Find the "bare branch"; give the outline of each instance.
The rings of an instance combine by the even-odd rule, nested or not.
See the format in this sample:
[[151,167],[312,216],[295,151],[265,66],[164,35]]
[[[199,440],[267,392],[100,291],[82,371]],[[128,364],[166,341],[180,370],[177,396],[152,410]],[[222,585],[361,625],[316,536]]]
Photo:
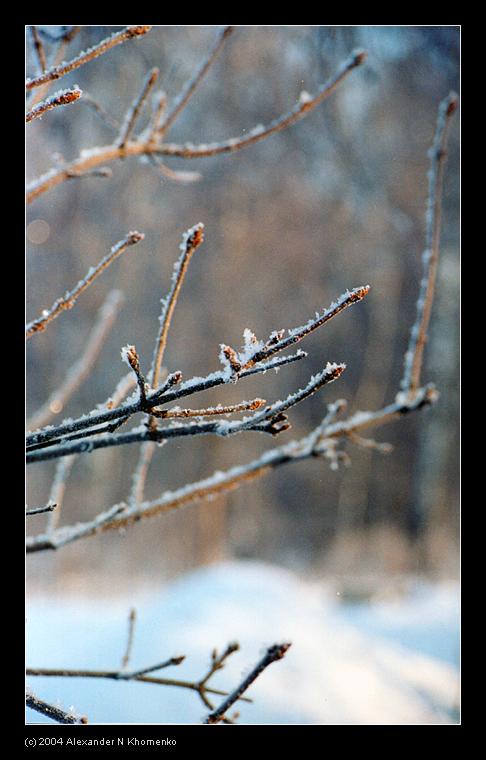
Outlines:
[[97,100],[83,90],[83,97],[81,102],[89,106],[97,115],[103,123],[111,129],[117,132],[120,130],[120,125],[103,107]]
[[[124,680],[122,673],[120,677],[120,671],[94,670],[70,669],[36,668],[26,668],[26,675],[33,677],[54,677],[87,678],[117,680]],[[130,680],[144,683],[155,684],[166,686],[177,687],[194,691],[199,693],[200,683],[177,679],[164,678],[147,675],[134,675]],[[210,687],[206,685],[204,689],[206,693],[222,696],[226,696],[227,692]],[[251,702],[252,700],[242,696],[240,701]],[[180,657],[172,658],[173,661],[182,661]],[[176,662],[171,662],[170,664],[179,664]]]
[[43,311],[41,316],[29,323],[26,327],[26,340],[36,333],[45,329],[48,324],[56,318],[64,311],[72,308],[78,298],[110,264],[124,252],[128,248],[144,239],[144,234],[134,231],[132,231],[123,239],[113,246],[110,252],[99,262],[97,266],[91,268],[82,280],[80,280],[73,290],[66,293],[64,297],[59,298],[48,310]]
[[[269,450],[260,457],[244,465],[233,467],[223,472],[217,472],[210,477],[184,486],[174,491],[167,491],[154,501],[141,503],[136,510],[127,509],[125,504],[114,505],[112,520],[107,518],[107,513],[103,513],[92,521],[62,528],[52,536],[41,535],[27,538],[27,552],[55,549],[101,530],[114,529],[127,526],[146,518],[155,516],[179,509],[191,503],[213,498],[236,489],[242,484],[260,477],[283,465],[309,458],[326,457],[328,442],[340,438],[346,439],[349,433],[390,423],[400,418],[405,414],[422,409],[437,401],[438,395],[433,387],[427,386],[419,390],[412,401],[405,397],[375,412],[358,412],[342,422],[334,422],[324,429],[320,426],[306,437]],[[321,434],[316,442],[316,430]]]
[[139,389],[140,395],[140,403],[143,409],[146,403],[146,395],[148,386],[145,378],[141,370],[139,357],[134,345],[128,345],[122,348],[121,353],[122,358],[134,372]]
[[235,374],[230,366],[221,371],[212,373],[206,377],[195,377],[180,384],[174,391],[163,387],[147,395],[146,409],[142,408],[140,400],[125,404],[115,409],[90,413],[76,420],[67,422],[56,427],[31,433],[26,438],[27,445],[32,446],[75,431],[92,427],[140,411],[148,411],[155,406],[168,403],[185,396],[204,391],[219,385],[233,382],[256,373],[278,368],[284,364],[304,358],[306,352],[298,352],[294,355],[270,362],[265,361],[272,356],[299,341],[334,317],[346,308],[364,298],[369,291],[369,286],[349,290],[320,315],[300,327],[289,330],[287,337],[281,337],[282,333],[273,333],[265,344],[261,343],[251,344],[240,356],[240,363],[245,367]]
[[87,378],[100,354],[106,338],[114,323],[123,300],[123,294],[119,291],[113,290],[108,295],[99,311],[97,320],[87,340],[85,348],[79,360],[69,369],[63,382],[51,395],[42,407],[28,420],[27,425],[28,429],[36,429],[48,423],[52,416],[62,411],[69,399]]
[[37,59],[39,71],[41,74],[46,70],[47,66],[45,52],[43,44],[41,40],[36,26],[33,25],[29,27],[32,42],[33,46]]
[[49,503],[56,504],[57,509],[49,517],[46,530],[48,534],[52,534],[59,524],[60,516],[66,487],[66,483],[75,460],[75,456],[63,458],[57,465],[49,496]]
[[[204,225],[199,223],[184,233],[180,248],[182,252],[174,267],[171,287],[167,296],[162,301],[162,311],[159,319],[160,327],[155,346],[149,378],[153,389],[158,384],[161,366],[167,342],[167,337],[178,296],[188,267],[193,254],[202,243],[204,239]],[[144,486],[154,451],[153,444],[145,444],[141,449],[137,466],[133,478],[130,499],[130,503],[137,503],[143,499]],[[154,429],[154,421],[149,417],[148,424],[150,429]]]
[[157,418],[167,419],[176,418],[201,417],[205,416],[228,415],[248,410],[253,411],[263,406],[266,402],[264,399],[257,398],[250,401],[244,401],[240,403],[226,406],[219,405],[215,407],[209,407],[201,409],[181,409],[176,407],[172,409],[164,410],[160,411],[153,409],[151,413]]
[[82,437],[78,435],[65,438],[32,445],[27,452],[26,459],[27,464],[82,453],[91,452],[98,449],[147,441],[156,442],[171,438],[209,434],[227,436],[247,431],[263,432],[275,435],[288,429],[287,418],[283,413],[296,404],[310,396],[322,387],[338,378],[346,366],[328,363],[325,369],[311,378],[306,387],[291,395],[286,399],[273,404],[262,411],[238,421],[196,422],[185,425],[176,423],[164,428],[152,427],[149,423],[143,428],[136,429],[117,435],[100,435],[101,429],[95,429],[90,432],[95,437],[88,440],[72,440]]
[[96,167],[127,156],[179,156],[185,158],[195,158],[235,151],[246,147],[288,127],[307,115],[310,111],[328,97],[353,69],[362,64],[366,56],[365,52],[357,51],[341,65],[336,74],[322,87],[314,98],[305,97],[288,113],[272,122],[266,127],[257,127],[248,134],[225,142],[199,146],[170,144],[160,145],[153,140],[148,133],[133,141],[129,141],[122,149],[115,144],[83,150],[80,156],[64,167],[54,168],[28,184],[26,191],[26,201],[29,203],[43,193],[57,186],[69,178],[70,171],[83,173]]
[[159,126],[157,132],[161,135],[166,133],[170,128],[178,116],[183,110],[201,82],[218,55],[228,37],[233,33],[235,27],[229,26],[225,26],[219,33],[214,45],[205,59],[184,86],[172,106],[169,110],[165,118]]
[[185,232],[180,246],[182,253],[174,267],[171,288],[166,298],[162,300],[162,312],[160,318],[160,328],[155,347],[150,375],[150,381],[153,387],[157,385],[161,366],[167,342],[167,337],[178,296],[188,267],[193,254],[202,243],[204,239],[204,225],[199,223]]
[[81,53],[69,62],[61,64],[50,69],[39,76],[31,79],[26,79],[26,86],[27,92],[46,83],[60,78],[90,61],[98,57],[117,45],[133,38],[139,37],[147,33],[152,28],[151,25],[140,25],[138,26],[128,26],[124,29],[103,40],[88,50]]
[[41,117],[50,110],[77,101],[82,95],[82,91],[76,84],[74,87],[59,91],[36,105],[28,112],[26,113],[25,120],[28,123],[37,118]]
[[216,724],[223,720],[225,714],[228,710],[241,696],[251,685],[262,672],[271,664],[283,658],[291,645],[290,643],[272,645],[253,669],[237,688],[226,698],[218,708],[208,715],[204,723],[209,724]]
[[40,507],[30,508],[26,509],[26,516],[30,516],[45,513],[52,512],[58,505],[54,503],[48,503],[47,505]]
[[260,141],[273,134],[289,127],[301,119],[329,96],[354,68],[361,65],[366,59],[366,52],[357,50],[342,64],[334,76],[329,79],[319,90],[316,96],[311,96],[307,93],[303,92],[298,103],[287,113],[276,119],[266,126],[260,125],[252,129],[246,134],[217,143],[205,144],[197,146],[189,143],[184,145],[170,144],[161,144],[157,151],[161,155],[177,156],[184,158],[198,158],[212,156],[223,153],[234,152]]
[[128,635],[126,647],[124,655],[122,659],[121,667],[123,671],[127,667],[130,660],[133,643],[134,633],[136,621],[136,609],[132,608],[129,615],[128,630]]
[[[74,38],[81,30],[81,26],[70,26],[60,37],[56,37],[53,41],[58,44],[51,62],[51,66],[54,67],[58,66],[63,61],[67,47]],[[52,84],[52,81],[48,81],[35,90],[31,90],[27,92],[29,99],[29,104],[32,106],[42,100]],[[50,38],[44,27],[42,31],[43,35]],[[80,101],[84,102],[84,97]]]
[[158,79],[159,69],[155,66],[149,72],[146,78],[141,91],[126,114],[125,119],[118,137],[116,143],[120,149],[123,149],[131,134],[142,109],[151,90]]
[[451,118],[457,109],[458,99],[456,93],[451,93],[440,103],[434,141],[430,153],[431,166],[428,174],[429,184],[426,215],[426,241],[425,250],[422,256],[423,266],[423,274],[417,306],[416,320],[411,330],[409,343],[404,362],[404,373],[401,383],[401,390],[413,395],[419,387],[423,356],[432,306],[438,265],[440,234],[442,191],[448,132]]
[[30,692],[26,692],[26,706],[61,724],[88,724],[88,719],[84,716],[78,716],[70,712],[65,711],[59,707],[50,704],[39,698]]

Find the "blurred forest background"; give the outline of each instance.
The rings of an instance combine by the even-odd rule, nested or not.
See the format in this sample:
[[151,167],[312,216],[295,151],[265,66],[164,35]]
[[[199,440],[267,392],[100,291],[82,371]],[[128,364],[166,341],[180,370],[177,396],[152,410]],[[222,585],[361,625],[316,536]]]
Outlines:
[[[27,320],[35,317],[87,273],[129,229],[145,232],[145,240],[115,263],[73,308],[27,344],[27,418],[44,403],[82,352],[97,312],[111,288],[124,291],[124,305],[90,377],[52,421],[82,414],[107,399],[126,370],[120,359],[121,346],[135,344],[147,372],[158,327],[160,300],[167,292],[182,233],[200,220],[206,227],[205,242],[192,261],[173,320],[165,361],[169,371],[181,370],[185,378],[218,369],[219,344],[241,345],[243,328],[250,327],[261,339],[273,330],[299,326],[349,288],[370,283],[370,296],[306,340],[307,360],[246,381],[237,394],[230,386],[203,396],[209,404],[259,396],[273,401],[300,387],[329,360],[348,364],[341,379],[294,409],[286,441],[310,431],[323,417],[326,403],[346,397],[349,412],[378,408],[393,399],[398,387],[421,275],[429,149],[434,135],[438,103],[452,89],[459,91],[459,28],[451,27],[240,26],[228,41],[209,74],[169,135],[169,141],[211,142],[236,136],[289,110],[303,89],[313,94],[356,46],[368,50],[367,62],[351,74],[328,100],[295,126],[237,153],[193,160],[171,159],[170,168],[202,172],[201,181],[184,185],[167,179],[153,166],[132,158],[112,164],[113,178],[76,178],[36,199],[27,209]],[[379,579],[420,572],[452,578],[458,574],[459,180],[459,120],[452,124],[445,178],[440,266],[423,378],[436,384],[441,394],[438,405],[376,431],[376,439],[394,444],[390,455],[348,447],[353,465],[335,472],[318,460],[283,469],[213,502],[193,505],[180,512],[146,522],[123,533],[110,532],[59,550],[28,557],[28,583],[32,589],[124,589],[128,578],[163,582],[189,569],[225,558],[258,558],[317,576],[336,576],[351,593],[363,593]],[[63,79],[62,88],[76,83],[119,122],[152,66],[160,67],[159,85],[172,99],[212,45],[218,27],[210,26],[155,27],[144,38],[121,45]],[[275,442],[262,435],[246,434],[232,438],[204,437],[176,441],[156,450],[146,487],[146,498],[258,456]],[[61,521],[81,521],[126,498],[140,447],[124,446],[78,457],[69,479]],[[27,126],[27,180],[49,170],[55,152],[71,160],[84,148],[111,143],[115,134],[83,99]],[[56,463],[47,462],[28,467],[27,504],[46,503]],[[87,26],[73,39],[66,60],[120,27]],[[45,515],[29,519],[29,531],[43,530]],[[27,44],[27,75],[35,73],[31,48]]]

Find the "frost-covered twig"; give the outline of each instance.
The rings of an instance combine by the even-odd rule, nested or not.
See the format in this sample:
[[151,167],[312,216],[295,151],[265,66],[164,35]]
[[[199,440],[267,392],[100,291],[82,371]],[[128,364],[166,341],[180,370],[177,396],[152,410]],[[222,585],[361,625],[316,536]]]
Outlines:
[[139,357],[134,345],[128,345],[123,347],[121,353],[123,359],[134,372],[139,389],[140,399],[140,403],[142,407],[146,404],[147,382],[141,370]]
[[99,311],[98,317],[94,326],[87,339],[85,348],[81,356],[68,371],[64,380],[52,394],[42,407],[35,412],[27,422],[27,429],[36,429],[48,423],[52,416],[60,412],[74,393],[81,385],[89,375],[101,352],[102,347],[115,321],[123,300],[123,294],[119,291],[113,290],[108,295]]
[[181,409],[176,407],[172,409],[158,411],[153,408],[152,413],[156,418],[166,419],[181,418],[198,417],[228,415],[245,411],[253,411],[261,407],[266,403],[264,399],[257,398],[250,401],[244,401],[236,404],[223,406],[221,405],[199,409]]
[[159,69],[154,66],[149,72],[145,80],[141,91],[126,114],[120,133],[116,141],[119,148],[123,149],[131,134],[145,102],[150,92],[157,80],[159,75]]
[[76,440],[82,436],[76,434],[68,438],[56,439],[32,445],[27,453],[26,462],[31,463],[82,453],[88,453],[98,449],[141,442],[159,442],[171,438],[211,434],[227,436],[247,431],[263,432],[275,435],[287,430],[290,426],[286,423],[287,417],[284,412],[310,396],[322,387],[338,378],[345,369],[345,365],[341,365],[328,363],[325,369],[311,378],[308,384],[302,389],[290,395],[283,401],[279,401],[267,407],[264,411],[258,412],[239,421],[194,422],[188,424],[176,423],[164,428],[153,427],[148,423],[144,428],[140,428],[116,435],[98,435],[102,432],[99,428],[91,431],[93,437],[89,440]]
[[49,502],[46,506],[30,508],[26,509],[26,516],[31,516],[46,513],[52,512],[57,506],[57,504]]
[[26,325],[26,339],[28,339],[37,332],[44,330],[48,324],[56,318],[64,311],[72,308],[78,298],[110,264],[124,252],[128,248],[136,244],[144,239],[144,234],[135,231],[131,231],[121,240],[112,247],[110,253],[105,256],[95,267],[91,267],[83,279],[79,281],[73,290],[69,291],[62,297],[56,300],[49,310],[44,310],[40,317]]
[[184,158],[194,158],[217,155],[242,149],[290,126],[305,116],[328,97],[352,70],[364,62],[366,55],[363,51],[356,51],[341,65],[336,74],[323,85],[315,97],[311,97],[304,93],[297,105],[288,113],[275,120],[265,127],[257,127],[242,136],[219,143],[201,145],[197,146],[193,145],[161,144],[155,142],[152,135],[147,134],[127,143],[122,150],[116,143],[82,151],[79,157],[63,167],[53,168],[27,185],[25,200],[29,203],[43,193],[57,186],[69,178],[70,173],[83,173],[96,167],[124,157],[133,156],[178,156]]
[[[27,538],[27,552],[33,552],[59,548],[67,544],[98,532],[127,526],[140,520],[183,508],[189,504],[216,497],[234,490],[243,484],[269,473],[280,466],[310,458],[326,457],[328,444],[340,438],[346,440],[349,433],[390,423],[409,413],[428,406],[437,400],[438,394],[430,385],[419,390],[412,401],[404,396],[399,400],[374,412],[358,412],[342,422],[334,422],[324,429],[320,426],[303,438],[269,450],[260,457],[244,465],[233,467],[223,472],[218,471],[210,477],[184,486],[174,491],[166,491],[157,500],[141,503],[134,511],[122,503],[114,506],[112,520],[106,518],[107,513],[103,513],[91,521],[61,528],[53,535],[49,536],[45,534]],[[315,433],[318,429],[320,434],[318,444]]]
[[356,50],[339,68],[337,72],[321,87],[316,95],[312,96],[305,92],[301,93],[298,103],[287,113],[276,119],[266,126],[260,125],[239,136],[217,143],[195,145],[188,143],[184,145],[172,144],[162,144],[156,152],[162,155],[175,156],[188,159],[206,157],[240,150],[273,134],[289,127],[301,119],[329,96],[354,68],[361,65],[366,59],[366,51]]
[[203,79],[212,64],[215,60],[227,39],[235,29],[231,26],[225,26],[219,33],[215,43],[205,59],[196,70],[193,75],[186,83],[170,108],[162,122],[158,125],[157,132],[161,135],[166,134],[178,116],[183,110]]
[[211,434],[225,436],[251,431],[268,433],[274,435],[281,433],[289,428],[284,410],[306,398],[325,384],[339,376],[343,368],[338,366],[338,370],[325,376],[320,375],[311,381],[306,388],[288,397],[286,401],[273,404],[265,410],[239,421],[191,422],[187,424],[177,423],[161,428],[151,428],[148,424],[124,433],[113,435],[115,427],[111,425],[108,434],[103,435],[108,426],[94,429],[87,433],[79,433],[60,439],[54,439],[43,444],[37,444],[30,447],[26,455],[26,464],[55,459],[117,446],[148,442],[153,443],[181,437],[205,435]]
[[71,724],[84,725],[88,723],[88,720],[86,716],[77,716],[73,711],[66,711],[59,707],[46,702],[29,691],[26,694],[26,706],[61,724]]
[[[167,296],[161,300],[162,310],[159,319],[160,327],[155,344],[151,368],[149,376],[151,387],[155,388],[158,384],[170,326],[179,293],[192,256],[204,239],[204,225],[200,223],[185,232],[180,246],[181,254],[174,266],[170,290]],[[138,463],[133,476],[130,497],[130,501],[134,503],[140,502],[143,498],[144,486],[154,451],[153,443],[146,443],[141,448]],[[148,422],[150,429],[154,429],[154,419],[149,417]]]
[[363,286],[346,292],[328,308],[302,326],[289,330],[286,337],[283,331],[272,333],[266,342],[254,342],[248,337],[249,331],[245,331],[247,341],[242,352],[236,355],[241,368],[235,371],[229,361],[224,370],[211,373],[205,377],[195,377],[178,385],[175,389],[163,387],[147,395],[145,409],[139,400],[123,404],[117,408],[99,412],[95,410],[74,421],[67,421],[61,425],[34,432],[27,435],[26,442],[29,447],[80,430],[94,427],[103,423],[141,411],[149,411],[156,406],[169,403],[177,399],[250,376],[258,372],[266,372],[271,369],[276,369],[285,364],[304,358],[307,353],[300,351],[293,355],[269,361],[274,354],[283,350],[301,340],[351,305],[363,299],[369,293],[369,286]]
[[153,27],[150,25],[140,25],[136,26],[128,26],[122,30],[111,35],[87,50],[81,53],[70,61],[51,68],[38,77],[26,79],[26,90],[29,91],[46,83],[60,78],[90,61],[105,53],[113,47],[130,39],[139,37],[147,33]]
[[[56,48],[50,62],[50,68],[56,67],[63,62],[66,50],[68,46],[75,37],[81,30],[81,26],[73,26],[67,27],[60,37],[52,38],[44,27],[42,30],[42,34],[56,43]],[[29,99],[29,103],[31,107],[44,98],[54,80],[50,80],[36,89],[28,91],[27,95]],[[84,102],[84,95],[80,102]]]
[[216,724],[223,720],[228,709],[242,696],[261,673],[271,664],[283,658],[291,645],[290,643],[285,643],[281,644],[276,644],[268,648],[266,653],[248,675],[241,683],[222,703],[219,707],[208,715],[204,723],[209,724]]
[[74,87],[59,91],[40,102],[27,112],[25,118],[26,124],[37,118],[41,117],[50,110],[77,101],[82,95],[82,91],[76,84]]
[[423,355],[431,312],[438,265],[443,177],[446,155],[446,146],[450,121],[457,108],[458,98],[455,93],[451,93],[440,103],[434,141],[429,154],[431,163],[428,175],[429,183],[426,216],[426,234],[425,249],[422,256],[423,272],[417,306],[416,320],[411,330],[409,343],[404,362],[404,372],[401,384],[401,391],[413,395],[419,387]]
[[162,300],[162,312],[160,318],[160,329],[157,338],[153,356],[150,377],[150,381],[153,387],[158,384],[160,370],[167,342],[167,337],[178,296],[188,267],[193,254],[202,243],[204,239],[204,226],[201,222],[184,233],[180,248],[182,253],[174,266],[171,288],[166,298]]

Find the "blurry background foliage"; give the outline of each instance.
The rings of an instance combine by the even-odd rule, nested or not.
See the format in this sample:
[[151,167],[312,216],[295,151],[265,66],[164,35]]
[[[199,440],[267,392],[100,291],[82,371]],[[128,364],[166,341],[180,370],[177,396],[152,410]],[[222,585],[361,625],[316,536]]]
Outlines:
[[[260,396],[273,401],[300,387],[329,360],[347,363],[348,369],[339,381],[292,410],[293,435],[302,436],[320,421],[327,402],[347,397],[350,411],[378,408],[396,393],[421,275],[428,160],[439,100],[459,85],[459,30],[455,27],[239,26],[167,139],[179,142],[209,142],[236,136],[289,110],[303,89],[313,93],[355,46],[368,49],[368,58],[323,105],[295,126],[236,154],[192,160],[172,159],[168,166],[203,172],[201,182],[181,185],[162,177],[155,167],[132,158],[112,164],[113,177],[72,180],[35,200],[27,209],[27,319],[33,319],[94,266],[131,228],[145,232],[145,240],[115,263],[81,298],[73,310],[27,344],[28,416],[44,402],[82,351],[99,306],[112,288],[122,289],[127,299],[90,378],[53,421],[83,413],[107,398],[127,369],[120,360],[120,347],[135,343],[146,372],[149,367],[160,314],[160,298],[166,294],[182,232],[201,220],[206,226],[205,242],[191,264],[175,314],[165,359],[170,372],[180,368],[186,378],[218,369],[219,344],[241,345],[243,328],[250,327],[261,339],[274,329],[298,326],[348,288],[369,283],[373,288],[367,299],[306,340],[309,359],[274,373],[245,380],[243,397],[231,387],[214,390],[205,402],[232,401]],[[330,573],[349,580],[421,571],[450,576],[457,573],[458,505],[458,171],[458,122],[453,121],[445,179],[440,267],[423,378],[437,383],[442,399],[432,409],[377,431],[376,437],[394,444],[392,455],[352,448],[352,468],[331,472],[325,463],[309,461],[279,471],[214,502],[198,504],[119,533],[109,532],[58,551],[29,557],[28,572],[32,582],[50,590],[70,583],[121,588],[129,576],[165,580],[190,568],[228,556],[255,557],[316,574]],[[217,27],[156,27],[141,40],[122,45],[63,79],[63,88],[76,83],[120,121],[151,66],[160,67],[159,85],[173,98],[212,44]],[[211,436],[175,441],[156,451],[146,488],[146,498],[254,457],[274,443],[265,436],[245,434],[228,440]],[[125,446],[78,457],[69,481],[62,522],[83,520],[127,496],[139,446]],[[110,143],[115,135],[82,100],[27,127],[28,180],[51,168],[55,151],[71,159],[83,148]],[[47,500],[55,462],[29,466],[27,503],[40,505]],[[86,26],[70,45],[69,59],[119,27]],[[44,516],[29,519],[29,528],[42,530]],[[27,74],[36,71],[28,47]]]

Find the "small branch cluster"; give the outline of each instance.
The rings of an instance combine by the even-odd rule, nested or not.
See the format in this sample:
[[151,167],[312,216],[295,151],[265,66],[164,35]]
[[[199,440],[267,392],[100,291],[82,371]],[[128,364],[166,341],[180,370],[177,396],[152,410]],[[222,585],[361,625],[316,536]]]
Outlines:
[[[26,674],[30,677],[86,678],[131,681],[186,689],[196,692],[206,708],[212,711],[207,722],[215,723],[221,721],[232,723],[236,716],[229,718],[224,714],[238,700],[252,702],[242,695],[269,664],[284,656],[290,644],[276,645],[268,650],[266,654],[240,686],[230,694],[209,685],[213,675],[222,669],[228,657],[239,650],[239,644],[235,642],[230,643],[220,656],[215,649],[211,656],[211,665],[205,675],[197,681],[169,678],[149,675],[168,667],[181,665],[185,660],[185,656],[175,656],[145,667],[129,670],[128,666],[133,645],[136,619],[136,611],[132,609],[129,615],[128,635],[126,648],[123,656],[121,670],[111,670],[37,668],[27,667]],[[59,723],[88,723],[87,718],[76,716],[72,710],[68,713],[36,698],[29,690],[26,696],[26,704]],[[227,697],[216,711],[209,695]]]
[[[243,149],[291,126],[306,116],[332,94],[353,69],[363,64],[366,58],[366,51],[354,50],[331,78],[320,87],[314,97],[304,92],[292,109],[266,126],[259,125],[239,136],[217,143],[195,145],[191,143],[179,144],[161,142],[186,107],[220,52],[225,42],[233,32],[233,27],[227,26],[220,31],[211,50],[170,105],[164,92],[158,92],[154,100],[148,126],[140,135],[133,137],[134,130],[143,107],[158,78],[158,69],[154,68],[149,71],[140,92],[126,113],[121,130],[112,144],[82,151],[79,157],[64,165],[53,169],[28,184],[26,196],[28,204],[40,195],[74,176],[83,176],[100,166],[129,156],[149,158],[166,177],[178,181],[195,181],[201,177],[198,173],[175,172],[162,162],[165,157],[178,157],[187,159],[213,156]],[[27,91],[61,77],[131,37],[142,35],[149,31],[150,26],[128,27],[83,53],[68,63],[56,66],[36,78],[27,80]]]

